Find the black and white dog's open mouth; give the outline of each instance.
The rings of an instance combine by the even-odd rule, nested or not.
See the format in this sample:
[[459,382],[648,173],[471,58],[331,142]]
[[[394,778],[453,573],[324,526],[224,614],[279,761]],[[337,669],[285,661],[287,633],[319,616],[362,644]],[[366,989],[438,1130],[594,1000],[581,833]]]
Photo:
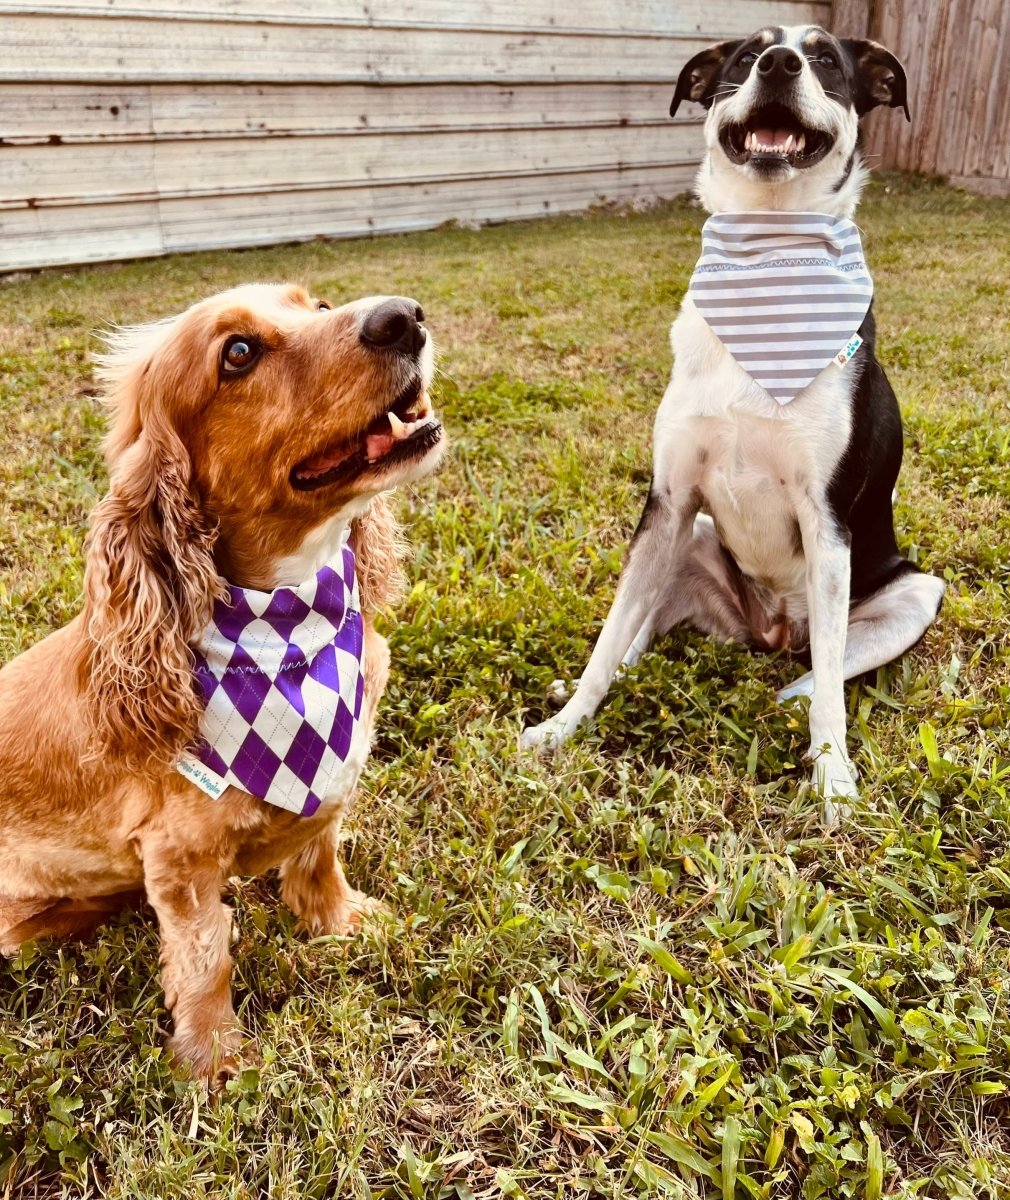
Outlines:
[[786,165],[798,168],[810,167],[822,159],[834,143],[834,137],[826,131],[804,125],[787,106],[780,104],[769,104],[756,109],[742,122],[725,124],[720,131],[719,138],[723,149],[732,162],[738,165],[749,164]]

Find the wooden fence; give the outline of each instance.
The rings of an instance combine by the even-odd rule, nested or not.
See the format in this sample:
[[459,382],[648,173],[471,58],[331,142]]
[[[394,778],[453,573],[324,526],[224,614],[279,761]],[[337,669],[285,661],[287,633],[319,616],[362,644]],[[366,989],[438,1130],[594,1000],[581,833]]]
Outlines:
[[840,35],[873,37],[894,52],[907,67],[912,124],[872,113],[867,119],[867,149],[874,165],[942,175],[955,185],[990,194],[1010,195],[1010,0],[835,0],[832,17],[834,31]]
[[763,24],[828,20],[831,0],[54,0],[33,4],[0,0],[0,270],[436,226],[446,220],[489,221],[578,209],[600,200],[636,201],[674,194],[688,188],[702,150],[699,109],[671,122],[666,114],[676,74],[689,56],[713,40],[747,32]]

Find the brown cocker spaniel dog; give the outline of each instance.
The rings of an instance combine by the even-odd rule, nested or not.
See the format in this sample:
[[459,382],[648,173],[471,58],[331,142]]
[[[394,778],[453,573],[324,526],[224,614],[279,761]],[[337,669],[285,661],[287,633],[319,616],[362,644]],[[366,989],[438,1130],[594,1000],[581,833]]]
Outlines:
[[[434,353],[417,303],[404,298],[372,298],[332,309],[297,286],[251,285],[200,302],[176,318],[115,333],[98,374],[114,416],[106,444],[111,488],[94,511],[86,551],[84,607],[81,615],[0,670],[0,952],[13,953],[27,938],[80,935],[142,892],[156,912],[161,932],[163,983],[174,1026],[170,1050],[195,1075],[217,1084],[236,1070],[238,1038],[230,991],[230,915],[220,898],[227,878],[280,866],[283,898],[313,934],[349,932],[372,903],[348,885],[337,857],[337,836],[365,759],[375,710],[388,678],[389,652],[372,619],[401,586],[399,535],[382,493],[434,470],[446,441],[427,399]],[[359,596],[356,749],[336,773],[340,786],[297,813],[230,785],[215,800],[179,772],[179,761],[199,745],[207,701],[197,685],[195,646],[237,588],[258,596],[311,581],[336,560]]]

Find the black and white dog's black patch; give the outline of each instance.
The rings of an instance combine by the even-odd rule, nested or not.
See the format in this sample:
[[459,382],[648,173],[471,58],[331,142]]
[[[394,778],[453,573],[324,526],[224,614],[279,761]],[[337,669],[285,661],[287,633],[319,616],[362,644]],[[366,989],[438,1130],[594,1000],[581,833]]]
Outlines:
[[[808,255],[806,282],[785,278],[786,294],[775,297],[783,272],[777,263],[767,286],[742,289],[757,297],[757,318],[743,308],[728,309],[739,324],[704,317],[688,294],[670,334],[676,363],[655,421],[653,484],[622,573],[615,601],[577,691],[557,716],[523,733],[524,746],[558,745],[596,711],[621,664],[634,664],[655,635],[683,622],[722,639],[743,641],[758,649],[808,652],[813,669],[779,696],[809,695],[813,779],[831,817],[835,799],[856,794],[854,771],[846,753],[844,681],[892,660],[918,641],[937,614],[945,585],[904,560],[896,545],[891,504],[902,453],[901,422],[895,396],[874,354],[875,328],[872,306],[855,310],[858,327],[830,361],[801,389],[782,387],[777,399],[761,384],[776,376],[765,364],[776,359],[772,304],[797,305],[796,295],[809,297],[811,345],[826,329],[818,320],[817,259]],[[689,99],[707,107],[706,148],[696,185],[699,198],[711,214],[740,214],[741,221],[719,221],[727,272],[755,265],[747,228],[765,230],[786,218],[782,246],[795,247],[820,213],[826,227],[849,225],[867,174],[860,152],[859,119],[876,105],[907,108],[905,72],[895,57],[874,42],[837,39],[816,26],[765,28],[748,38],[714,45],[691,59],[680,73],[670,112]],[[748,320],[761,321],[760,371],[719,338],[745,340]],[[795,322],[790,349],[778,350],[783,378],[796,371]]]

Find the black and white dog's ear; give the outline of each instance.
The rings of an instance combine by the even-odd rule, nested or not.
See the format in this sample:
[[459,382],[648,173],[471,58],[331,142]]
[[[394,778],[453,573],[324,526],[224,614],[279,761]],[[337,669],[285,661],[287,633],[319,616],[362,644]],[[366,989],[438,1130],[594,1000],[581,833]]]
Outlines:
[[670,108],[670,116],[675,116],[680,105],[685,99],[697,102],[708,108],[712,106],[719,71],[725,62],[741,44],[743,40],[735,40],[715,44],[698,53],[682,68]]
[[841,45],[849,56],[854,76],[854,101],[857,113],[861,117],[875,107],[882,105],[903,108],[907,120],[911,120],[907,99],[907,83],[905,71],[898,59],[883,46],[873,41],[856,39],[841,39]]

